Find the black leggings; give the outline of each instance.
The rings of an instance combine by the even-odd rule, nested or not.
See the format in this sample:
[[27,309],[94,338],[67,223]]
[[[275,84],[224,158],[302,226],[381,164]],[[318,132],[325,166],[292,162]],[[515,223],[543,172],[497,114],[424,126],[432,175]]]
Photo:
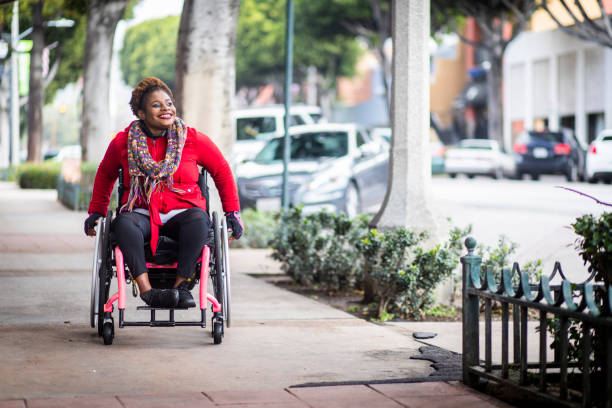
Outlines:
[[[193,207],[174,216],[160,228],[159,234],[167,236],[179,242],[177,275],[187,278],[192,275],[197,261],[207,240],[211,224],[208,214],[199,208]],[[111,228],[131,273],[134,278],[148,271],[146,265],[144,245],[151,237],[150,219],[146,215],[135,212],[123,212],[113,222]]]

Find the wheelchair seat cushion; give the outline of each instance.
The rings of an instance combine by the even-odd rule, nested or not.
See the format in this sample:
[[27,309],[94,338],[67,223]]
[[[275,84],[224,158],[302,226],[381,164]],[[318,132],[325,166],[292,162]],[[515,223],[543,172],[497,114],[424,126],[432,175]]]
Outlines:
[[151,246],[149,242],[145,242],[145,257],[146,261],[152,263],[160,265],[169,264],[177,262],[179,245],[177,241],[169,237],[161,235],[159,238],[157,249],[155,255],[152,254]]

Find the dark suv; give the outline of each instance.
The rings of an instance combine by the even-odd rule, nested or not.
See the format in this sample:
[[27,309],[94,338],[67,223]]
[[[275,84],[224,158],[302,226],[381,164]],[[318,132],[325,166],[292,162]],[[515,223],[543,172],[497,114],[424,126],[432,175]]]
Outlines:
[[575,181],[584,179],[585,159],[585,151],[575,137],[572,131],[568,129],[564,129],[558,132],[544,131],[525,131],[518,138],[514,146],[516,169],[516,176],[520,179],[526,174],[530,175],[532,179],[537,180],[541,174],[564,174],[568,181]]

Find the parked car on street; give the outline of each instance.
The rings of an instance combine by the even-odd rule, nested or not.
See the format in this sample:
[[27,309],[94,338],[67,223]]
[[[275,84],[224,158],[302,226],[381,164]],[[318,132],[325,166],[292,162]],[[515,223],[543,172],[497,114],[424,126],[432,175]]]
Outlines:
[[537,180],[543,174],[557,174],[564,175],[568,181],[576,181],[584,177],[585,150],[576,139],[572,131],[567,128],[562,131],[555,132],[549,131],[525,131],[518,137],[513,149],[515,154],[516,170],[519,179],[526,175],[530,175],[532,179]]
[[[235,121],[236,127],[236,139],[233,150],[231,160],[234,163],[252,159],[258,153],[268,140],[284,135],[285,111],[284,105],[267,105],[267,106],[248,108],[236,110],[232,112],[232,117]],[[291,116],[290,126],[310,124],[317,123],[322,120],[322,114],[321,110],[318,106],[300,105],[295,105],[290,108]]]
[[588,150],[586,158],[586,179],[592,183],[602,180],[607,183],[612,182],[612,129],[606,129],[601,131],[596,139],[591,144]]
[[[305,213],[310,213],[325,209],[331,212],[343,212],[352,217],[382,202],[387,187],[389,150],[387,145],[371,138],[369,134],[353,124],[315,124],[292,127],[288,185],[290,205],[303,204]],[[281,206],[284,138],[280,137],[269,141],[253,160],[242,163],[236,169],[237,183],[242,207],[252,206],[262,210],[277,210]]]
[[453,178],[460,174],[464,174],[471,178],[477,175],[485,175],[490,176],[496,179],[500,179],[504,177],[513,177],[515,173],[514,164],[512,157],[502,151],[497,141],[486,139],[463,139],[454,147],[446,150],[445,164],[445,169],[448,175]]

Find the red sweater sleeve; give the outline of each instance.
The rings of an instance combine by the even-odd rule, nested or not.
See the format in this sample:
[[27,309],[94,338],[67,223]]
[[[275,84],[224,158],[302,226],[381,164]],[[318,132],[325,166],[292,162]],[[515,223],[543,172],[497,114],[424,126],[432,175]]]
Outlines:
[[223,209],[224,212],[239,211],[240,207],[236,184],[231,168],[220,150],[208,136],[196,131],[196,136],[197,164],[205,168],[213,179],[220,196]]
[[110,143],[104,156],[98,168],[95,179],[92,196],[88,211],[90,213],[96,212],[106,216],[110,200],[111,193],[119,174],[119,169],[121,166],[121,139],[125,145],[125,138],[115,137]]

